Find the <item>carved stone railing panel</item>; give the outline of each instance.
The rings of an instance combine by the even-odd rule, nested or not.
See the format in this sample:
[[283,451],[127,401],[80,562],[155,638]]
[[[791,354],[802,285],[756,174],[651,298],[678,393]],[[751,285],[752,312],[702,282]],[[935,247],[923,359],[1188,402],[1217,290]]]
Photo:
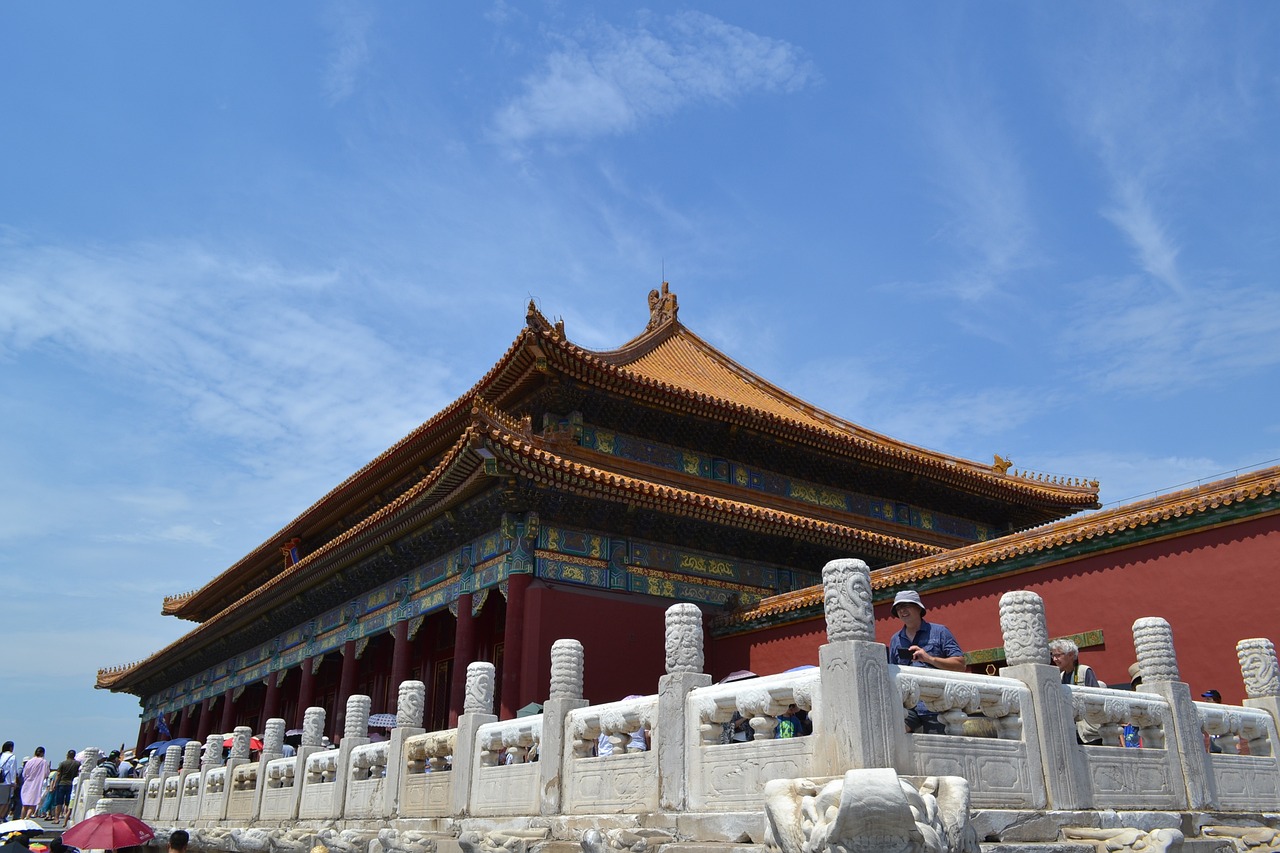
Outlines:
[[[805,736],[779,739],[772,736],[777,717],[793,704],[809,713],[816,724],[821,708],[821,680],[817,668],[698,688],[690,692],[686,702],[686,735],[689,745],[689,808],[694,810],[733,811],[758,806],[766,783],[774,779],[814,776],[815,737]],[[747,719],[759,740],[721,743],[724,724],[730,722],[736,712]]]
[[485,723],[477,729],[473,755],[475,772],[471,808],[474,815],[536,814],[540,808],[538,766],[528,761],[530,751],[540,747],[543,721],[541,714],[510,720]]
[[406,739],[402,758],[406,766],[400,777],[399,816],[409,818],[443,817],[450,814],[454,779],[451,761],[455,755],[457,728],[415,735]]
[[[566,736],[563,810],[572,814],[609,813],[645,813],[658,809],[658,787],[655,783],[658,771],[659,744],[656,739],[658,696],[654,695],[574,709],[566,716]],[[654,739],[647,748],[639,745],[632,735],[647,732]],[[596,755],[601,736],[608,740],[612,755]]]

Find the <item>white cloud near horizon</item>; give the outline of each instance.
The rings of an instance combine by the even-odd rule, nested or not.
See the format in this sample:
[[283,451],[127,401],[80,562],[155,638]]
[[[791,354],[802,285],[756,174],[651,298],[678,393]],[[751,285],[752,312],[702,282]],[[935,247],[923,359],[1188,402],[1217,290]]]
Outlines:
[[817,80],[817,72],[800,49],[782,40],[761,36],[699,12],[687,11],[625,29],[602,23],[588,25],[574,35],[560,37],[560,46],[547,57],[544,68],[523,80],[523,92],[496,112],[491,127],[496,141],[517,146],[537,138],[586,139],[629,132],[651,120],[667,117],[689,106],[707,103],[730,103],[752,92],[793,92]]

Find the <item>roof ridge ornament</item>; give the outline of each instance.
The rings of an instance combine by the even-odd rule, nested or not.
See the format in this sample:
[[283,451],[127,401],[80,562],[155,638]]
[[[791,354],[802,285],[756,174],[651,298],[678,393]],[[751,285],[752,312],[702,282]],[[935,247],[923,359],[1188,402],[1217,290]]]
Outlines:
[[656,289],[651,290],[648,296],[648,302],[650,310],[650,319],[645,331],[650,331],[668,323],[676,321],[678,313],[677,295],[669,290],[669,282],[663,280],[660,291]]

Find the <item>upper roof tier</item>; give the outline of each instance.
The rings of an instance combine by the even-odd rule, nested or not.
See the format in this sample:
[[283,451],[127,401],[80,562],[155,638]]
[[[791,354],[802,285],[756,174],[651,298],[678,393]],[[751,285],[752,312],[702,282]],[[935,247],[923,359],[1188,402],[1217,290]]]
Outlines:
[[198,590],[164,599],[163,613],[201,621],[227,608],[282,572],[281,549],[294,538],[303,539],[309,552],[374,513],[422,479],[472,424],[473,402],[478,399],[516,418],[522,411],[518,404],[552,376],[561,375],[644,406],[740,426],[811,452],[902,472],[957,492],[1020,507],[1023,516],[1044,522],[1097,505],[1098,482],[1013,472],[1008,462],[997,457],[994,464],[977,463],[901,442],[843,420],[797,398],[736,363],[680,323],[676,296],[665,283],[649,294],[650,320],[644,332],[615,350],[592,351],[567,340],[562,323],[551,324],[530,302],[525,327],[497,363],[467,392],[320,499],[260,546]]

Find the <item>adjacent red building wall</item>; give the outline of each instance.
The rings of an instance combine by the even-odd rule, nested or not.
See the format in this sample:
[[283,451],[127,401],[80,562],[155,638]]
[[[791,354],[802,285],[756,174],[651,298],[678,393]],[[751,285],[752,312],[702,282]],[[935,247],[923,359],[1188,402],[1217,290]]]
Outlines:
[[672,602],[662,599],[604,593],[577,587],[553,586],[537,581],[527,591],[524,668],[521,679],[521,707],[531,702],[545,703],[550,683],[550,647],[558,639],[577,639],[584,646],[584,696],[596,704],[616,700],[630,694],[651,694],[656,692],[658,679],[665,671],[665,610]]
[[[1128,682],[1128,666],[1135,660],[1131,624],[1143,616],[1161,616],[1172,625],[1181,675],[1197,695],[1205,689],[1218,689],[1226,702],[1236,704],[1245,697],[1234,647],[1238,640],[1257,636],[1280,640],[1277,573],[1280,569],[1280,516],[1271,515],[1056,564],[1044,565],[1023,573],[925,594],[928,620],[948,625],[966,651],[1002,646],[997,603],[1004,592],[1016,589],[1032,590],[1044,599],[1050,637],[1102,629],[1105,646],[1083,649],[1081,656],[1106,683]],[[749,669],[759,674],[778,672],[800,664],[817,662],[817,649],[825,640],[825,622],[817,619],[716,641],[712,656],[716,679],[733,669]],[[885,644],[900,626],[885,604],[876,607],[876,638]]]

